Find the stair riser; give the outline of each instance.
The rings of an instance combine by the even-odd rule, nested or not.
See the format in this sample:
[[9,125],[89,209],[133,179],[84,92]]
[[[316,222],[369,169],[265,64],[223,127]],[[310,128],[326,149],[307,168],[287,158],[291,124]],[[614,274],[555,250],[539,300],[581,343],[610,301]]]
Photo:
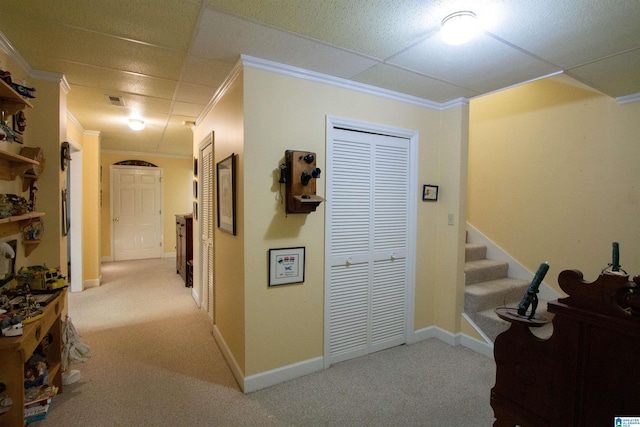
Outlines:
[[499,279],[507,277],[508,273],[508,264],[504,263],[504,264],[497,265],[481,268],[465,270],[465,284],[467,285]]
[[516,306],[520,301],[526,290],[526,286],[524,289],[506,290],[490,294],[480,295],[472,295],[466,294],[464,303],[465,313],[469,314],[474,313],[492,308],[505,306]]
[[481,260],[486,259],[486,250],[487,250],[486,246],[480,245],[471,245],[467,244],[465,251],[465,261],[468,262]]

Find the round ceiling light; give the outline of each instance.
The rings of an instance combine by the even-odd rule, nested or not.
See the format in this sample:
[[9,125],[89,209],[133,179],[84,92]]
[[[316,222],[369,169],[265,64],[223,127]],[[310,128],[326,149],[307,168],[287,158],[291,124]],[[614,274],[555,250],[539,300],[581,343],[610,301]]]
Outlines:
[[144,121],[140,119],[135,119],[133,118],[129,120],[129,126],[132,130],[137,131],[143,130],[145,127],[145,123]]
[[449,15],[443,19],[442,24],[441,35],[444,42],[451,45],[459,45],[467,42],[477,35],[479,29],[475,14],[470,11],[460,11]]

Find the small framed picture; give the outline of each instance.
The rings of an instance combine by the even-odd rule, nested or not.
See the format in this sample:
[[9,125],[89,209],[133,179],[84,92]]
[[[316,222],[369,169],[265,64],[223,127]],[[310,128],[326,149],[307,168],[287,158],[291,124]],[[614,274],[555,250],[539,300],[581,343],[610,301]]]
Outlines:
[[269,286],[275,286],[296,283],[300,283],[304,282],[305,264],[305,247],[295,247],[291,248],[269,249]]
[[436,185],[424,185],[423,187],[423,191],[422,200],[425,201],[437,201],[438,199],[438,186]]
[[217,200],[217,216],[218,228],[233,235],[236,235],[236,201],[235,172],[235,155],[233,152],[230,156],[217,163],[217,174],[216,178],[217,190],[216,194]]

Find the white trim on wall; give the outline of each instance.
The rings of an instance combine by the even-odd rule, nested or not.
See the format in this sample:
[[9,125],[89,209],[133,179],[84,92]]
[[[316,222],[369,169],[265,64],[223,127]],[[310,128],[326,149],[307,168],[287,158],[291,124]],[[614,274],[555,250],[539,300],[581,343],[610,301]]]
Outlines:
[[[468,243],[481,244],[487,246],[487,258],[507,262],[509,265],[508,269],[509,277],[529,281],[533,280],[534,273],[529,270],[522,264],[510,255],[503,249],[469,223],[467,222]],[[543,281],[540,286],[539,291],[539,298],[544,300],[551,301],[561,297],[560,294]]]
[[463,103],[468,103],[467,99],[461,98],[444,103],[440,103],[426,99],[358,82],[309,70],[245,55],[241,55],[240,60],[242,66],[267,71],[292,77],[321,83],[333,86],[381,97],[436,110],[444,110],[456,107]]

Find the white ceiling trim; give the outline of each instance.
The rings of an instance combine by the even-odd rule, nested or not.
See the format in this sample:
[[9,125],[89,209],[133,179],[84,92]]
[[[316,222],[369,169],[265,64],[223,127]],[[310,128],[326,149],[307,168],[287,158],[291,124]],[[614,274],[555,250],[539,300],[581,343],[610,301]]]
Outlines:
[[9,41],[4,34],[5,33],[0,32],[0,47],[4,49],[7,54],[15,61],[30,75],[32,74],[32,67],[28,63]]
[[236,79],[239,75],[242,68],[242,61],[238,60],[234,67],[221,85],[216,91],[212,98],[197,118],[196,121],[196,126],[198,126],[207,115],[211,112],[214,107],[231,85]]
[[241,55],[241,62],[246,67],[272,72],[287,76],[325,84],[398,101],[437,110],[443,110],[452,108],[466,102],[462,98],[444,103],[435,102],[430,100],[409,95],[337,77],[275,62],[246,55]]
[[623,105],[628,103],[639,102],[640,102],[640,93],[636,93],[636,94],[629,95],[615,98],[619,104]]

